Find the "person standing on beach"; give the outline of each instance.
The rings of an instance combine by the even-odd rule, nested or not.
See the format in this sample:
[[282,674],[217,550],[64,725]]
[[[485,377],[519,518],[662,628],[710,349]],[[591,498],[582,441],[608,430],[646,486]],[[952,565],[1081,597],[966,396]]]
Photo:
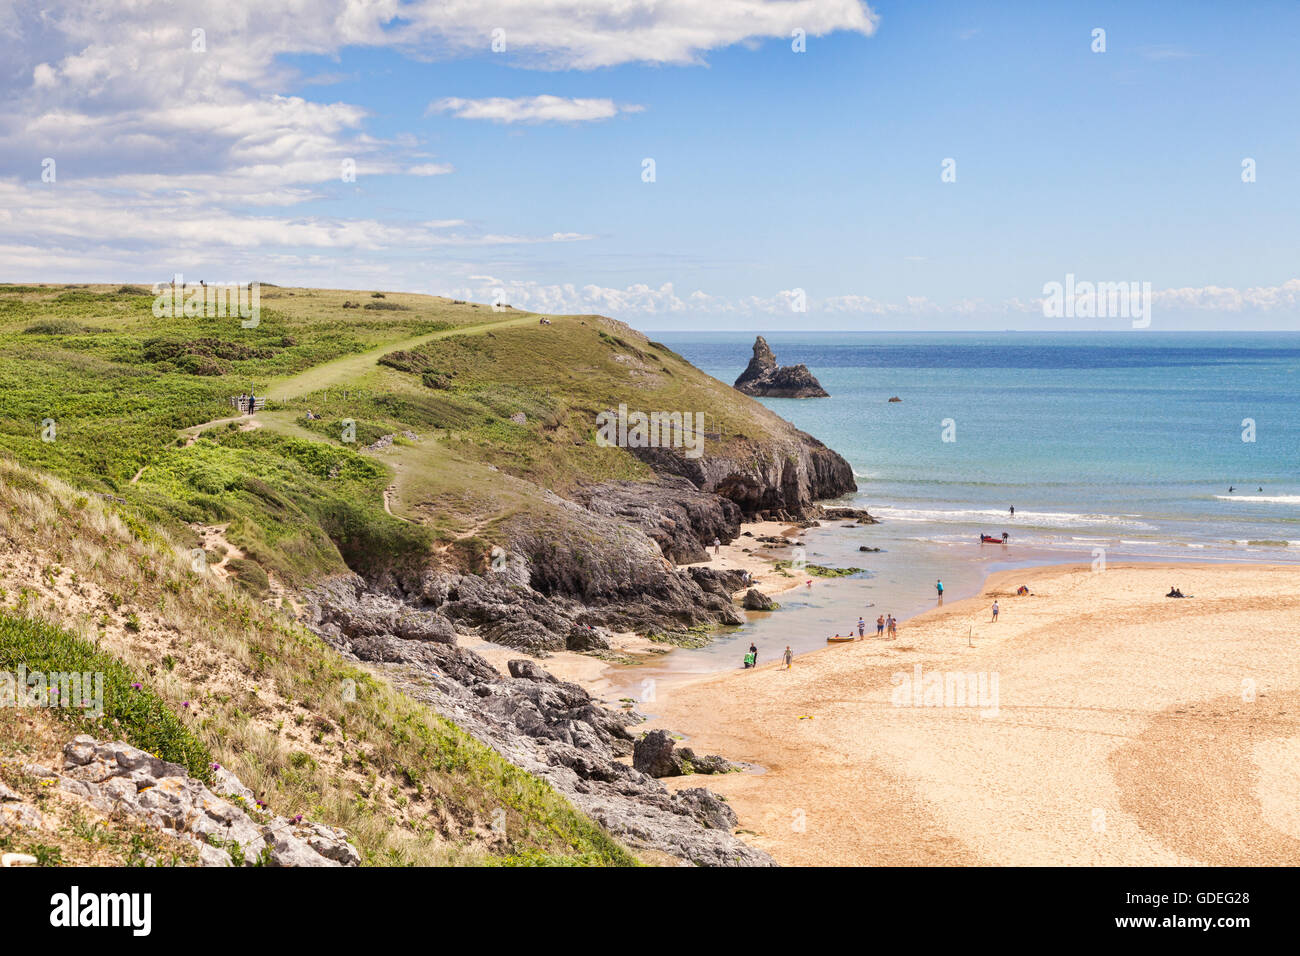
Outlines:
[[713,543],[714,547],[714,555],[717,557],[720,553],[721,540],[716,536]]
[[883,614],[878,617],[876,624],[877,628],[877,634],[878,638],[882,637],[885,629],[885,619]]
[[888,639],[892,640],[895,639],[897,635],[897,622],[895,617],[890,613],[887,618]]
[[998,621],[999,610],[999,606],[997,601],[995,600],[992,606],[992,616],[991,623]]
[[943,602],[944,588],[943,584],[941,580],[936,580],[936,587],[938,605],[942,606]]
[[793,656],[792,651],[788,644],[783,655],[783,660],[786,671],[791,668]]
[[865,623],[864,619],[860,617],[857,624],[858,633],[860,640],[865,634]]
[[1015,513],[1015,509],[1014,506],[1010,506],[1009,510],[1010,514],[1010,517],[1014,518]]
[[753,657],[754,666],[756,667],[757,663],[757,656],[758,652],[755,644],[752,641],[749,650]]

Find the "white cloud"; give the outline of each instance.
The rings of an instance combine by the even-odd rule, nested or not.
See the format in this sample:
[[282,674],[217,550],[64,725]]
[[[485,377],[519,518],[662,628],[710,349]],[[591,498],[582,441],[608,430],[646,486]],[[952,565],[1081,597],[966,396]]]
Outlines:
[[[321,102],[287,92],[304,86],[318,90],[348,75],[319,72],[303,77],[287,64],[289,56],[339,57],[346,48],[374,48],[414,58],[490,56],[493,30],[504,30],[504,63],[550,69],[590,69],[627,62],[698,64],[708,52],[734,44],[787,38],[796,26],[815,37],[839,30],[874,33],[877,17],[859,0],[522,0],[297,0],[50,0],[38,5],[0,0],[0,93],[7,107],[0,115],[0,235],[0,264],[16,275],[40,261],[44,271],[134,265],[131,274],[169,262],[218,256],[235,266],[280,261],[286,268],[331,270],[300,250],[418,251],[442,247],[571,242],[592,237],[563,231],[538,236],[493,232],[459,223],[457,233],[402,222],[286,215],[284,211],[311,201],[338,198],[330,185],[348,181],[344,166],[355,166],[357,176],[442,176],[455,172],[448,158],[429,155],[409,133],[386,141],[367,133],[368,110],[350,102]],[[600,98],[537,96],[523,99],[458,99],[455,114],[507,123],[590,122],[641,109]],[[58,183],[40,183],[39,157],[57,159]],[[349,271],[373,266],[351,261]],[[50,243],[43,262],[38,244]]]
[[633,113],[642,111],[643,107],[636,105],[619,106],[609,99],[567,98],[550,95],[540,95],[532,97],[506,98],[500,97],[481,99],[444,98],[430,104],[425,115],[448,113],[463,119],[488,120],[499,123],[515,123],[536,124],[552,122],[568,123],[597,121],[611,118],[620,113]]
[[[1025,300],[1015,297],[992,302],[968,298],[945,304],[920,296],[905,297],[900,301],[886,301],[858,293],[819,298],[808,296],[806,313],[795,313],[793,290],[776,290],[764,294],[729,296],[717,295],[698,290],[681,296],[670,281],[656,287],[638,282],[621,289],[596,285],[552,284],[507,280],[478,273],[467,277],[473,284],[446,290],[445,294],[472,300],[487,301],[501,288],[512,305],[534,311],[558,313],[601,313],[616,317],[649,316],[672,314],[727,317],[786,316],[803,320],[810,316],[903,319],[924,317],[961,319],[972,316],[1042,316],[1041,299]],[[1282,312],[1300,307],[1300,279],[1290,279],[1277,286],[1240,290],[1212,286],[1154,291],[1155,307],[1166,314],[1182,310],[1269,313]]]

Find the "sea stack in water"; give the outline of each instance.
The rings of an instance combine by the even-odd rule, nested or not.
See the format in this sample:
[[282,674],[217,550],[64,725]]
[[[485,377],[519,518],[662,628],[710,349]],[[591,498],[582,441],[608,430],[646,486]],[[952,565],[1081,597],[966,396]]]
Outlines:
[[762,336],[758,336],[753,347],[753,357],[745,370],[734,383],[734,387],[744,394],[760,397],[798,398],[830,397],[804,364],[782,367],[778,366],[772,351]]

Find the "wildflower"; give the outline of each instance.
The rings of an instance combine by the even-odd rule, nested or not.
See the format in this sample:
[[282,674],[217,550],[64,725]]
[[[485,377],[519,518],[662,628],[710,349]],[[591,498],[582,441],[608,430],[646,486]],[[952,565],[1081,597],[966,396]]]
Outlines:
[[142,684],[138,682],[133,682],[131,685],[132,689],[137,691],[142,689]]

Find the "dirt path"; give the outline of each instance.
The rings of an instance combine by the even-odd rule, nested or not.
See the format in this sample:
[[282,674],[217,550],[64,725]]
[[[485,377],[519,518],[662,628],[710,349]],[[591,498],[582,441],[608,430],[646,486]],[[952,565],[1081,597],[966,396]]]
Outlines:
[[[245,431],[255,430],[263,426],[259,421],[246,415],[240,415],[214,420],[181,430],[180,434],[185,437],[185,448],[193,445],[201,434],[205,431],[218,426],[236,422],[242,422],[240,430]],[[138,479],[145,469],[143,467],[132,481],[133,484]]]
[[[229,525],[205,525],[195,524],[190,526],[199,536],[201,546],[205,552],[222,552],[221,561],[208,565],[208,570],[221,580],[228,580],[235,574],[227,567],[232,559],[246,559],[246,553],[232,543],[226,535]],[[291,591],[267,570],[269,596],[262,599],[262,603],[281,609],[287,604],[296,618],[305,606],[295,600]]]
[[448,329],[400,340],[392,341],[364,352],[348,356],[310,368],[299,374],[272,384],[265,394],[269,401],[281,402],[301,395],[344,384],[373,369],[380,357],[393,351],[414,349],[431,341],[454,336],[482,334],[497,329],[536,324],[539,317],[530,314],[476,325]]
[[[348,356],[310,368],[299,374],[275,383],[268,389],[266,396],[269,401],[285,401],[301,395],[340,385],[371,370],[382,356],[396,350],[410,350],[431,341],[458,335],[477,335],[498,329],[529,325],[537,321],[537,315],[527,315],[469,326],[454,328],[389,342],[362,353]],[[244,431],[261,427],[257,419],[243,414],[213,420],[181,430],[179,434],[186,438],[185,447],[192,446],[201,433],[211,428],[233,422],[245,422]]]

